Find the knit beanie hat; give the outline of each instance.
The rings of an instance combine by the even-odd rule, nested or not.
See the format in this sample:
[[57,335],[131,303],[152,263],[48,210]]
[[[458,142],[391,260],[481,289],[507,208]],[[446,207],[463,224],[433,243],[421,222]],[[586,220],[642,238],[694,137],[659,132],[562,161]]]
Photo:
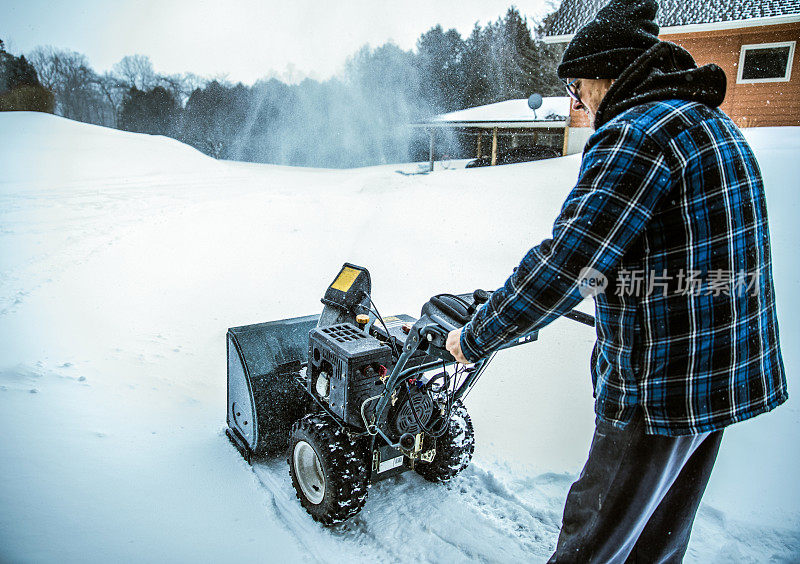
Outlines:
[[659,27],[654,21],[658,7],[656,0],[613,0],[599,11],[594,19],[579,29],[565,51],[557,70],[559,78],[608,78],[615,79],[639,56],[658,42]]

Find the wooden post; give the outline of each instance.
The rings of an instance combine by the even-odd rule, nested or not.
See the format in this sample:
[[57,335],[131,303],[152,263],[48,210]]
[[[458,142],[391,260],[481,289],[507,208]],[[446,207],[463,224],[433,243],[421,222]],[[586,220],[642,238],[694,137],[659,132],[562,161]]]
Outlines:
[[481,159],[482,155],[482,130],[479,130],[478,134],[477,145],[477,158]]
[[564,139],[563,144],[562,155],[565,156],[567,155],[568,148],[569,126],[565,126],[564,131]]
[[518,138],[516,133],[512,133],[512,147],[514,148],[518,147]]
[[430,127],[429,133],[430,131],[430,145],[429,149],[430,171],[431,173],[434,169],[434,129]]
[[538,130],[534,130],[533,137],[533,144],[536,145],[538,144],[538,137],[539,133]]
[[498,128],[494,126],[493,130],[492,151],[491,164],[492,166],[496,165],[497,159],[498,137]]

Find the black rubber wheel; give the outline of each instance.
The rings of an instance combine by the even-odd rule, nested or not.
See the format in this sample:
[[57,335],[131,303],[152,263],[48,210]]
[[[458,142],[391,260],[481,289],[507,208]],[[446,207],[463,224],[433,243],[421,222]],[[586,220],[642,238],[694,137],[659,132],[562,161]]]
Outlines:
[[310,414],[297,421],[291,429],[288,459],[290,474],[298,499],[313,519],[326,525],[332,525],[346,520],[359,512],[366,502],[368,478],[364,445],[352,441],[345,432],[328,417]]
[[447,430],[443,435],[435,440],[436,454],[430,463],[416,462],[415,469],[422,477],[432,482],[439,482],[446,481],[454,477],[469,465],[473,455],[475,442],[473,426],[469,415],[465,407],[460,401],[456,401],[453,406]]

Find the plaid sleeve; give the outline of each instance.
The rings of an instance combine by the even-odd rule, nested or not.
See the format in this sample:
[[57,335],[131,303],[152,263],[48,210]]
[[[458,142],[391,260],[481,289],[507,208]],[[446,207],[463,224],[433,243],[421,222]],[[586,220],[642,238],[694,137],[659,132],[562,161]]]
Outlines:
[[461,349],[468,360],[475,361],[486,356],[513,338],[545,325],[571,310],[583,299],[579,291],[578,281],[585,268],[592,268],[602,273],[612,273],[625,252],[642,232],[671,185],[669,165],[665,162],[664,151],[646,134],[628,123],[611,123],[595,133],[589,141],[585,150],[578,182],[567,198],[554,224],[552,236],[530,250],[502,287],[498,289],[464,329],[461,336]]

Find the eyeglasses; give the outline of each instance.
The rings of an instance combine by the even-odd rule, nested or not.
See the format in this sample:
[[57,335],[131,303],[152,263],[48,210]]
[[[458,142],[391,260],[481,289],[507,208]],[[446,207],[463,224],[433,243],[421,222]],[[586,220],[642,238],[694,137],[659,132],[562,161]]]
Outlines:
[[583,104],[578,94],[578,88],[575,84],[581,79],[576,79],[568,83],[565,83],[565,87],[566,91],[571,98],[580,104]]

